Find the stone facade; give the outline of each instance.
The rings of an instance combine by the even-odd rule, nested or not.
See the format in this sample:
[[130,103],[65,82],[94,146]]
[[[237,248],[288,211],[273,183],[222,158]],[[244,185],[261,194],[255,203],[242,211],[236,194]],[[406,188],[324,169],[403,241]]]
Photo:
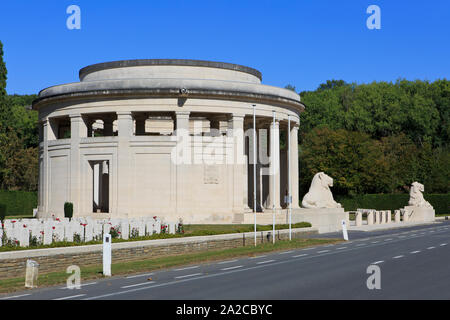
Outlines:
[[[235,213],[250,212],[253,206],[253,149],[252,144],[253,110],[256,109],[256,127],[258,146],[256,191],[258,200],[257,211],[266,211],[286,207],[282,200],[287,189],[286,180],[291,182],[293,208],[298,207],[298,148],[297,137],[300,114],[304,109],[298,94],[289,90],[261,84],[261,74],[257,70],[233,64],[190,60],[129,60],[92,65],[80,70],[80,82],[55,86],[42,90],[32,107],[39,112],[40,130],[39,161],[39,196],[38,217],[63,216],[64,202],[72,202],[74,206],[74,217],[120,218],[158,215],[172,221],[182,218],[185,223],[231,223]],[[288,174],[286,167],[287,156],[279,148],[279,133],[290,127],[291,167]],[[271,121],[275,113],[276,122]]]

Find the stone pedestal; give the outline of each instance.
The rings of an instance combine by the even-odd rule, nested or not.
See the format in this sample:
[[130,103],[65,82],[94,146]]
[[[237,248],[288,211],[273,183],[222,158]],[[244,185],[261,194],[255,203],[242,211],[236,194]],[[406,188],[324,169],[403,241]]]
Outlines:
[[433,208],[427,207],[407,206],[405,207],[404,208],[404,221],[415,222],[431,222],[435,221],[435,211]]

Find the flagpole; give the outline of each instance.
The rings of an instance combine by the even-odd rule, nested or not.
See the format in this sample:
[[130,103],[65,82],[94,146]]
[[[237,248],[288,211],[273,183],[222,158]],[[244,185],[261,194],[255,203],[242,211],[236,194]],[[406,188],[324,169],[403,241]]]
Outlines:
[[275,128],[275,119],[276,115],[274,110],[273,112],[273,123],[271,135],[272,139],[271,143],[271,147],[272,153],[271,151],[272,160],[271,158],[272,164],[272,197],[271,202],[272,200],[273,220],[273,244],[275,244],[275,204],[274,200],[275,192],[275,165],[274,161],[275,157],[275,151],[276,153],[274,140]]
[[256,105],[253,105],[253,201],[254,221],[254,242],[255,246],[257,245],[256,234],[257,230],[256,229],[256,157],[257,153],[256,152]]
[[288,154],[287,159],[288,157],[287,166],[287,170],[288,190],[288,204],[289,224],[289,240],[293,239],[292,238],[291,218],[292,214],[291,213],[291,187],[290,168],[290,151],[291,153],[290,146],[290,115],[288,115],[288,134],[287,132],[288,140]]

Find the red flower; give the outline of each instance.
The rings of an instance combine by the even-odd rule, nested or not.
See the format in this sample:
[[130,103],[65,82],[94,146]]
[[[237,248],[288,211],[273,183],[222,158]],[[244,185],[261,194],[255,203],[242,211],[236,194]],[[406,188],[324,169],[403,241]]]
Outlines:
[[17,221],[15,220],[10,221],[13,223],[14,223]]
[[153,220],[154,218],[156,221],[157,216],[153,216]]
[[55,230],[55,227],[53,225],[52,229]]
[[27,227],[24,223],[23,227],[26,228]]

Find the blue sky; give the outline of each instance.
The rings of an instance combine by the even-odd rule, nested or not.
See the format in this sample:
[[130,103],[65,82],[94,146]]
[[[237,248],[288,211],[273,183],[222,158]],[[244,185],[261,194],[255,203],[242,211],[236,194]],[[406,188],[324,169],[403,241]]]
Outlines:
[[[427,1],[403,0],[338,1],[310,0],[275,1],[189,0],[182,1],[154,0],[107,0],[40,0],[3,0],[0,9],[0,38],[4,46],[4,58],[8,71],[7,93],[31,94],[51,85],[78,81],[78,70],[86,65],[113,60],[147,58],[179,58],[221,61],[245,65],[261,70],[264,83],[277,86],[294,85],[298,91],[313,90],[328,79],[342,79],[348,82],[366,83],[374,81],[394,81],[399,78],[431,80],[450,77],[450,0]],[[71,3],[81,7],[81,30],[68,30],[66,26],[67,14],[66,9]],[[367,7],[373,3],[381,8],[381,30],[370,30],[366,27]]]

